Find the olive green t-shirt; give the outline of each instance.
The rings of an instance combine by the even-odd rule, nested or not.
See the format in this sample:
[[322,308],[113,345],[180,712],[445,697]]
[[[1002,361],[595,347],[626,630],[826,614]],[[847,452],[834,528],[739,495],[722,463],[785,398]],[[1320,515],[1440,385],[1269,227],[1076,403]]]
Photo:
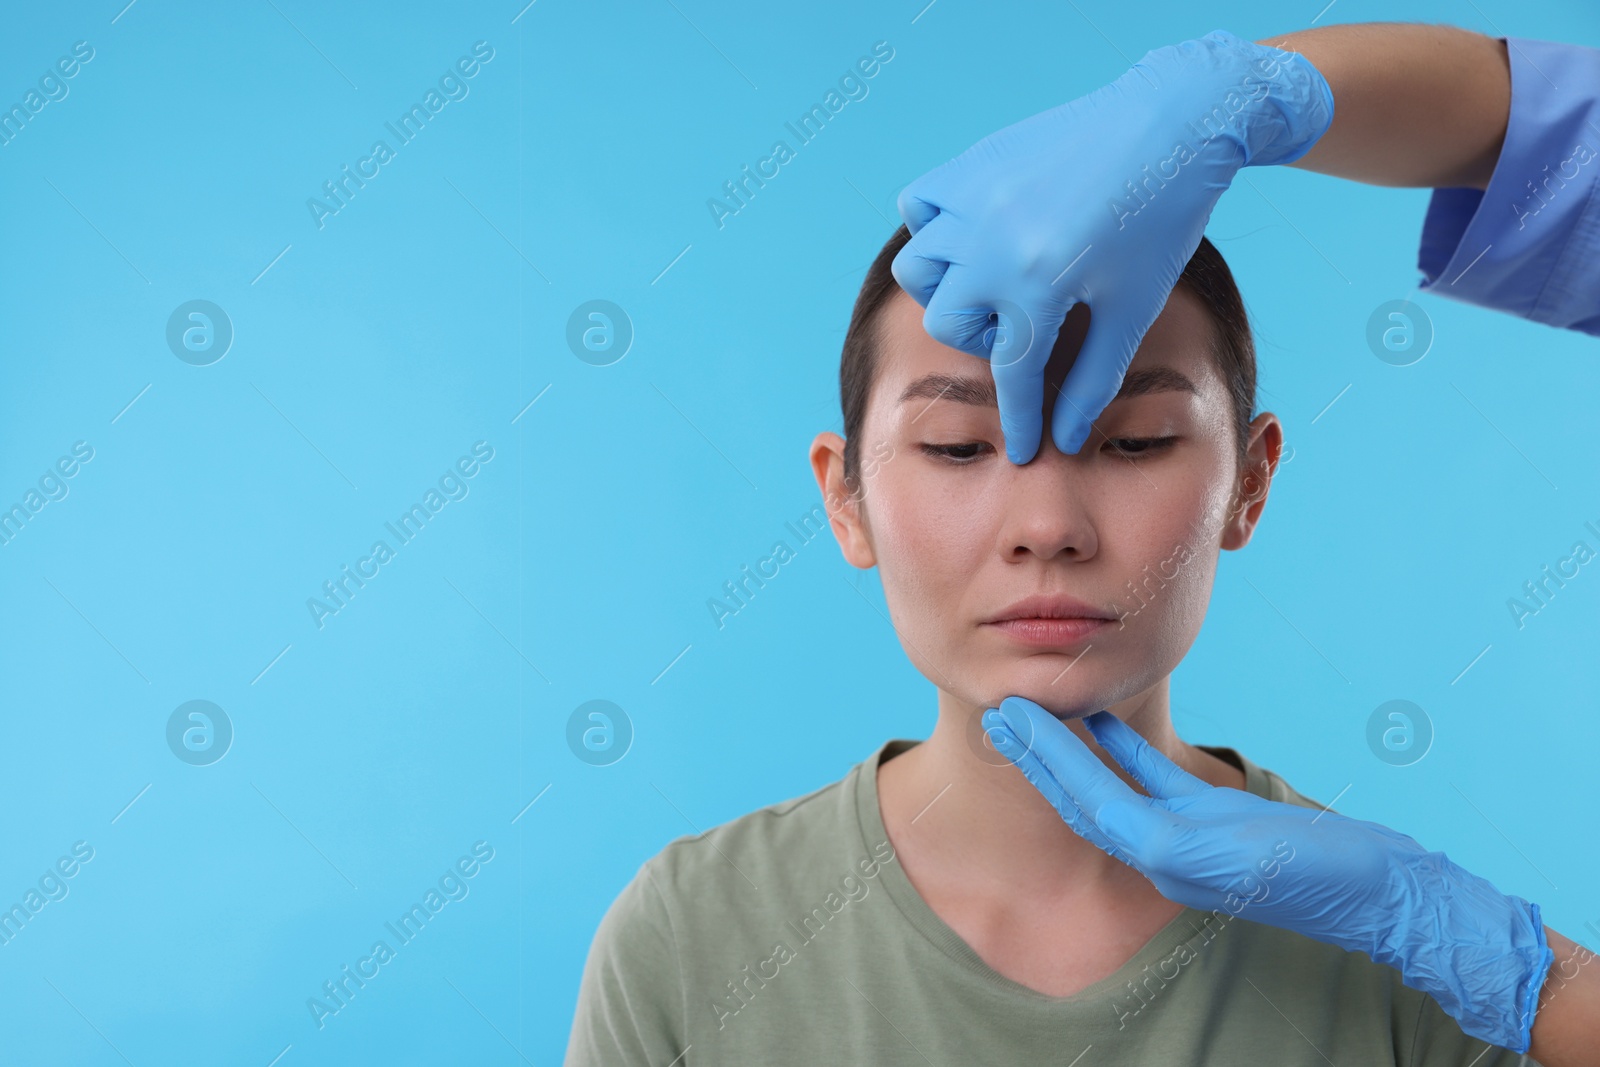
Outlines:
[[[647,861],[620,893],[600,922],[584,967],[566,1067],[789,1067],[846,1064],[880,1067],[1199,1065],[1474,1067],[1539,1067],[1532,1059],[1467,1036],[1430,995],[1402,984],[1399,970],[1305,936],[1219,911],[1186,908],[1111,975],[1066,998],[1041,994],[996,972],[926,904],[902,870],[884,828],[876,789],[877,765],[919,742],[892,738],[839,781],[692,836],[679,837]],[[1244,770],[1248,792],[1280,802],[1323,808],[1229,747],[1200,746]]]

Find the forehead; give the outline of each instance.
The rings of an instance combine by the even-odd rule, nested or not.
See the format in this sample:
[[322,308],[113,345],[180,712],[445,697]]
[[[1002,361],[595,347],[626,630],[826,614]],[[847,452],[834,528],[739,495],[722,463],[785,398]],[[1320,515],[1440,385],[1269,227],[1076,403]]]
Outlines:
[[[1167,302],[1142,339],[1124,379],[1141,371],[1176,370],[1195,384],[1199,401],[1222,400],[1226,390],[1210,347],[1215,328],[1210,316],[1197,297],[1181,286],[1173,288]],[[922,324],[924,309],[898,287],[881,313],[880,360],[872,403],[894,405],[910,382],[929,374],[972,376],[980,367],[971,355],[938,342],[927,334]],[[1087,306],[1072,307],[1059,333],[1046,370],[1046,380],[1052,396],[1075,360],[1093,314]]]

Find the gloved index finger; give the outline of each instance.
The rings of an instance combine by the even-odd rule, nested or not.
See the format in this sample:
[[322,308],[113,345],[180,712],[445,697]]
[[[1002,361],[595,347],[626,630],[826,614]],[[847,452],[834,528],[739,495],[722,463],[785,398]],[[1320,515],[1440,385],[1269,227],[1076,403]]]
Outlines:
[[1094,821],[1085,816],[1039,759],[1033,749],[1017,736],[1013,727],[994,709],[989,709],[982,718],[986,732],[997,751],[1008,759],[1041,794],[1076,833],[1112,856],[1138,869],[1126,852],[1115,845],[1101,830]]
[[[1152,800],[1135,792],[1109,768],[1065,725],[1036,703],[1023,697],[1012,696],[1004,699],[997,710],[1016,734],[1033,737],[1030,748],[1075,806],[1105,832],[1106,827],[1101,814],[1111,806],[1126,811],[1129,818],[1118,819],[1118,824],[1137,826],[1152,814]],[[1127,839],[1128,833],[1108,834],[1113,843],[1131,853],[1138,842]]]
[[1052,413],[1052,437],[1058,449],[1069,454],[1076,454],[1091,434],[1094,423],[1119,392],[1129,366],[1161,307],[1133,309],[1104,298],[1098,306],[1091,302],[1089,327],[1055,400]]
[[1155,797],[1166,799],[1194,794],[1214,787],[1180,767],[1153,746],[1128,724],[1106,709],[1084,718],[1085,725],[1101,746]]
[[1046,370],[1051,350],[1059,333],[1061,321],[1050,322],[1009,300],[994,300],[995,319],[989,356],[991,371],[995,384],[1002,431],[1008,459],[1015,464],[1026,464],[1037,454],[1043,431],[1043,403]]

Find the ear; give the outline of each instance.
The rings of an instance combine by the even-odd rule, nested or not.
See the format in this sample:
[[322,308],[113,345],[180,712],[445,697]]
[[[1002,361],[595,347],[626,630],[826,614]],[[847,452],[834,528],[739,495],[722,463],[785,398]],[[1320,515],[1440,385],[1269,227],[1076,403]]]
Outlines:
[[860,492],[852,493],[846,486],[844,460],[845,440],[836,433],[824,432],[817,435],[810,448],[810,460],[833,532],[848,563],[864,570],[876,565],[876,560],[865,522]]
[[1224,525],[1220,547],[1229,550],[1237,550],[1247,545],[1260,518],[1282,450],[1283,438],[1281,423],[1272,412],[1262,412],[1252,421],[1245,466],[1238,481],[1228,520]]

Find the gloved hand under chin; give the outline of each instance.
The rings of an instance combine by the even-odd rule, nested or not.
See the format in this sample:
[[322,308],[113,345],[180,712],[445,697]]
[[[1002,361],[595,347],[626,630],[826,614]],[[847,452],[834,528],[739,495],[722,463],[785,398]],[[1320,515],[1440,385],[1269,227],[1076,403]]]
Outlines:
[[1084,96],[1000,130],[904,188],[898,207],[912,237],[892,263],[895,280],[925,308],[924,329],[942,344],[990,359],[1007,453],[1013,462],[1026,463],[1039,448],[1044,406],[1044,369],[1068,310],[1079,301],[1091,307],[1089,332],[1053,407],[1052,437],[1062,452],[1075,453],[1119,387],[1136,350],[1199,243],[1213,206],[1240,167],[1290,163],[1304,155],[1331,125],[1334,99],[1325,79],[1305,58],[1216,30],[1201,38],[1152,50],[1117,80]]
[[1150,795],[1133,791],[1058,718],[1025,697],[1008,697],[981,717],[987,735],[1079,835],[1145,875],[1167,899],[1199,909],[1222,910],[1367,955],[1400,971],[1405,984],[1430,994],[1467,1034],[1517,1052],[1527,1052],[1538,996],[1553,960],[1537,904],[1501,893],[1490,883],[1405,835],[1373,822],[1273,801],[1240,790],[1213,786],[1181,769],[1108,710],[1083,719],[1092,736]]

